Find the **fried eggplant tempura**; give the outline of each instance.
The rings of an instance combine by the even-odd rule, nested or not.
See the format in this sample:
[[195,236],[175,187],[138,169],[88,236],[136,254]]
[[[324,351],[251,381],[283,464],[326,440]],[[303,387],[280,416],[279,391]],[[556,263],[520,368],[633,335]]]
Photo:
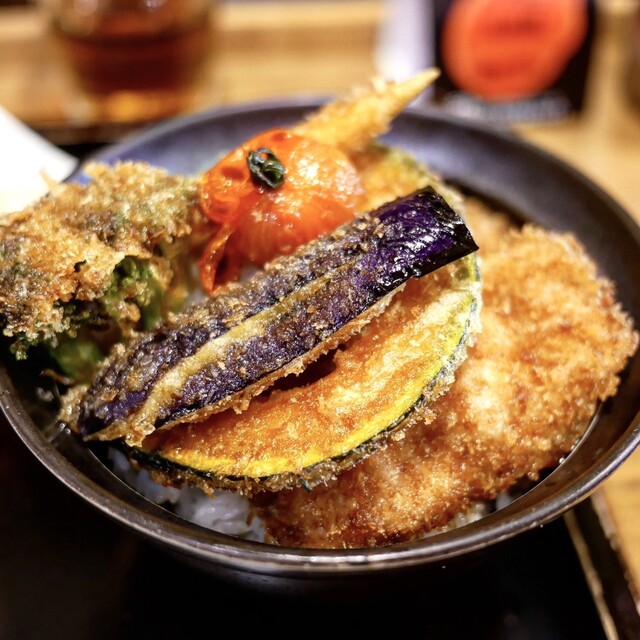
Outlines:
[[638,337],[616,303],[612,284],[596,275],[595,266],[571,236],[551,233],[530,226],[503,234],[494,233],[504,225],[484,219],[475,207],[470,207],[470,224],[481,246],[484,303],[481,318],[483,328],[449,392],[432,405],[433,422],[430,417],[334,480],[307,493],[303,488],[278,493],[260,502],[258,511],[265,521],[268,541],[282,545],[322,548],[361,548],[409,540],[446,525],[475,501],[490,500],[525,477],[534,481],[542,470],[555,466],[576,444],[588,426],[598,403],[616,393],[621,369],[637,347]]

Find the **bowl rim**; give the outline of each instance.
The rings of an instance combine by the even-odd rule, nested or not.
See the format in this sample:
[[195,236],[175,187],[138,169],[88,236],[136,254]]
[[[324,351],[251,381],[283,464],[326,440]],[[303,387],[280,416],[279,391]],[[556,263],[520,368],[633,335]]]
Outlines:
[[[16,392],[6,368],[0,368],[0,407],[17,435],[41,463],[60,481],[81,498],[106,515],[151,541],[196,559],[244,572],[274,575],[361,574],[383,569],[404,568],[429,563],[440,563],[492,546],[517,534],[542,526],[561,515],[589,496],[626,460],[640,443],[640,412],[633,418],[617,445],[600,458],[590,471],[554,493],[554,498],[525,511],[518,509],[519,499],[494,514],[487,515],[477,522],[421,540],[388,546],[359,549],[306,549],[283,547],[228,536],[186,521],[145,499],[108,471],[111,478],[104,483],[88,476],[61,452],[58,444],[71,434],[46,435],[31,419]],[[561,159],[507,131],[423,108],[410,107],[397,119],[441,122],[468,133],[491,136],[552,166],[601,201],[629,232],[640,248],[640,227],[616,201],[590,179]],[[87,160],[107,162],[130,155],[133,150],[150,141],[178,134],[181,130],[226,117],[245,118],[257,113],[277,113],[284,109],[311,111],[324,101],[298,97],[294,99],[262,101],[216,108],[172,119],[149,127],[93,154]],[[81,179],[81,166],[68,179]],[[534,494],[547,479],[524,495]]]

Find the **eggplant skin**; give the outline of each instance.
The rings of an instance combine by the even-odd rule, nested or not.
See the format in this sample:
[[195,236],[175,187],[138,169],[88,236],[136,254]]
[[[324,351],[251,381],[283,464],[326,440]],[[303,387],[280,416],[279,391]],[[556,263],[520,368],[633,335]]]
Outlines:
[[123,437],[128,444],[139,444],[152,431],[182,422],[194,422],[234,405],[240,409],[252,397],[274,382],[280,376],[301,371],[308,362],[347,339],[362,327],[362,320],[408,279],[424,275],[479,249],[464,222],[432,187],[426,187],[389,203],[300,248],[293,255],[277,258],[248,280],[230,284],[216,296],[193,306],[152,332],[113,352],[80,402],[75,429],[86,439],[112,440]]

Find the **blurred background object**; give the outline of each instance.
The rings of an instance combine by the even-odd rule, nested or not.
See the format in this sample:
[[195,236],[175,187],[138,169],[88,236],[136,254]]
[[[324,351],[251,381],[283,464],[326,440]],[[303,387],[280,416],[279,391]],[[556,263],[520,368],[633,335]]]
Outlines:
[[448,111],[459,115],[499,121],[527,121],[556,119],[582,111],[592,52],[597,17],[594,0],[434,0],[434,15],[436,34],[436,63],[443,71],[436,88],[436,102]]
[[[212,41],[179,113],[184,114],[232,103],[303,95],[323,98],[365,81],[375,73],[374,52],[384,14],[383,2],[379,0],[306,0],[302,2],[283,0],[215,0],[208,5],[212,22]],[[56,144],[70,144],[108,142],[164,116],[153,109],[140,113],[133,102],[128,103],[139,117],[124,108],[109,109],[107,100],[95,100],[70,66],[48,22],[45,10],[38,0],[27,0],[2,8],[0,19],[0,104],[17,117]]]
[[50,181],[63,181],[77,165],[77,159],[52,145],[5,110],[0,106],[0,141],[5,149],[11,149],[11,153],[0,153],[0,215],[24,208],[37,197],[45,196],[50,187]]
[[605,63],[615,75],[610,77],[618,86],[610,88],[625,95],[640,106],[640,0],[456,0],[386,0],[375,55],[376,67],[383,76],[399,80],[406,78],[428,66],[437,66],[443,73],[432,89],[418,102],[458,116],[496,123],[520,124],[555,122],[583,114],[607,96],[596,97],[592,85],[601,95],[601,86],[595,77]]
[[204,65],[212,39],[212,0],[40,0],[54,44],[59,50],[62,59],[70,65],[87,97],[93,101],[96,112],[115,118],[134,120],[157,119],[177,114],[189,107],[195,82]]
[[628,25],[629,30],[626,36],[628,43],[628,56],[625,83],[627,85],[629,97],[634,105],[640,110],[640,3],[638,3]]
[[435,35],[433,5],[433,0],[386,0],[384,7],[384,18],[381,22],[375,57],[376,66],[381,75],[387,78],[398,81],[411,77],[420,71],[435,64]]

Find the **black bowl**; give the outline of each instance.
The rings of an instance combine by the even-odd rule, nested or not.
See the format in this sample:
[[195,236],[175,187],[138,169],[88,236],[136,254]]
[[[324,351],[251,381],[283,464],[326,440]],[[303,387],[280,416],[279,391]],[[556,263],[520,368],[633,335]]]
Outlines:
[[[291,593],[318,593],[361,585],[401,583],[417,570],[425,570],[468,566],[479,554],[513,537],[550,522],[589,496],[631,453],[640,441],[640,356],[636,354],[625,371],[617,397],[603,405],[595,423],[576,448],[554,471],[514,502],[474,523],[415,542],[365,550],[303,550],[277,547],[224,535],[185,521],[141,496],[116,477],[92,452],[67,433],[48,435],[47,423],[27,378],[8,359],[0,374],[2,410],[21,439],[46,468],[65,485],[104,514],[194,566],[242,586]],[[549,228],[572,231],[580,238],[604,274],[616,283],[621,303],[640,327],[640,229],[623,209],[591,181],[557,159],[507,133],[433,113],[409,109],[396,120],[385,141],[406,148],[448,180],[521,216]],[[295,121],[318,106],[316,102],[289,102],[222,109],[168,122],[99,152],[94,159],[110,162],[121,159],[144,160],[174,172],[193,173],[208,167],[220,153],[259,131]],[[79,172],[70,179],[83,179]]]

